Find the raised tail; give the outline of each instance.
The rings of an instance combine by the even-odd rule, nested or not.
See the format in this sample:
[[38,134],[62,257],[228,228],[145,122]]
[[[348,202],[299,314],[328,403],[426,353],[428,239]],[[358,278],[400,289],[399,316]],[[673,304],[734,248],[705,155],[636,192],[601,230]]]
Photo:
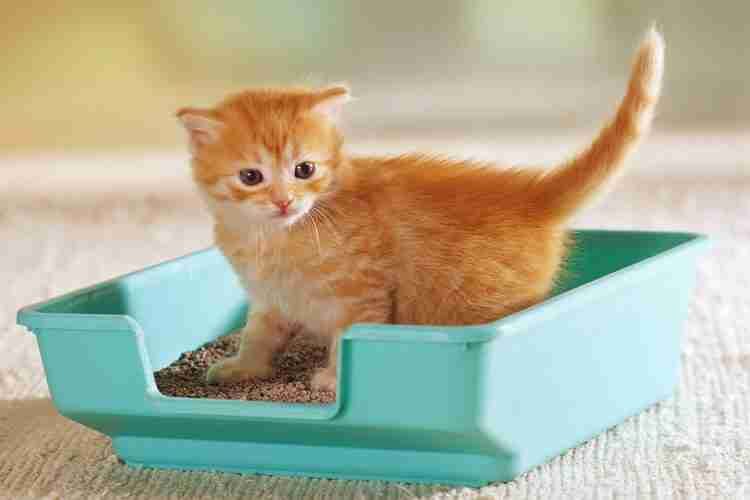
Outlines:
[[664,60],[664,42],[662,36],[653,27],[647,34],[639,47],[632,70],[627,92],[620,105],[614,118],[600,133],[596,140],[585,150],[569,161],[542,175],[533,188],[534,206],[550,217],[563,220],[573,215],[619,173],[628,157],[648,133],[661,89]]

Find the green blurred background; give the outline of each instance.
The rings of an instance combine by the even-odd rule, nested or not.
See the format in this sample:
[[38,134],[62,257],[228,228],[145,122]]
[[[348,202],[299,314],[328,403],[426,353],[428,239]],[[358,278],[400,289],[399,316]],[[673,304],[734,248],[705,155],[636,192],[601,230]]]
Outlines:
[[0,101],[3,114],[0,153],[96,150],[171,149],[182,146],[183,138],[172,115],[179,106],[212,104],[228,91],[254,85],[349,81],[358,100],[350,107],[348,123],[356,137],[487,133],[491,131],[556,131],[592,127],[604,119],[623,89],[632,51],[648,24],[655,20],[667,38],[667,87],[659,118],[660,127],[678,130],[748,130],[750,123],[750,96],[747,22],[750,17],[750,2],[744,0],[711,2],[670,0],[470,1],[329,1],[325,2],[249,1],[205,2],[177,0],[114,2],[31,1],[2,3],[0,66],[4,75]]

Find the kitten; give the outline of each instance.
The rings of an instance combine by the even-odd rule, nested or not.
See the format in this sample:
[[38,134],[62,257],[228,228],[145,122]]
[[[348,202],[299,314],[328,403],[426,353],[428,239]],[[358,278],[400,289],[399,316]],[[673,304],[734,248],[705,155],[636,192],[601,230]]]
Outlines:
[[350,94],[342,85],[319,89],[257,89],[234,94],[212,109],[183,108],[177,114],[189,134],[194,179],[215,220],[215,240],[248,291],[252,307],[245,326],[239,355],[213,365],[206,376],[209,383],[225,383],[272,375],[272,357],[301,329],[324,338],[330,345],[329,365],[315,374],[311,382],[314,389],[336,390],[337,338],[354,322],[459,325],[487,323],[541,301],[550,291],[566,252],[566,222],[613,178],[649,128],[661,86],[664,44],[661,35],[652,29],[639,47],[627,92],[613,120],[586,150],[553,170],[502,168],[483,162],[455,161],[430,155],[412,154],[386,158],[348,156],[336,122]]

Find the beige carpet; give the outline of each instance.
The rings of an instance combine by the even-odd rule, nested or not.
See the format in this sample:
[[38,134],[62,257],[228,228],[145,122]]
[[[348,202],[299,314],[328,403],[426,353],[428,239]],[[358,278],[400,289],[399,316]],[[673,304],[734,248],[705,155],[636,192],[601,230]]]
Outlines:
[[[66,186],[36,195],[0,187],[0,241],[2,246],[0,308],[0,497],[5,498],[311,498],[572,498],[750,498],[750,204],[750,177],[722,181],[684,180],[674,183],[653,176],[642,180],[631,176],[578,222],[579,226],[689,230],[710,233],[716,248],[701,261],[697,292],[686,324],[681,385],[674,397],[512,482],[476,489],[370,482],[130,469],[116,461],[107,438],[58,416],[49,399],[42,366],[33,336],[14,324],[18,307],[209,245],[208,219],[179,188],[167,195],[123,193],[111,198],[83,196]],[[108,191],[118,192],[116,183]]]

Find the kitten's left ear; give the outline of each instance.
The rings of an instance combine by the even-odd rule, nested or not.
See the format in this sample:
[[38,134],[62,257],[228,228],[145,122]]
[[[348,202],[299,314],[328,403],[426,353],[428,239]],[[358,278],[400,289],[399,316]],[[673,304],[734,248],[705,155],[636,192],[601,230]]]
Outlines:
[[214,117],[212,111],[193,108],[183,108],[177,111],[176,115],[187,131],[189,135],[189,143],[191,151],[194,153],[202,146],[216,142],[219,138],[223,123]]
[[311,111],[323,115],[335,123],[339,122],[343,105],[352,99],[349,88],[344,85],[337,85],[335,86],[327,87],[316,92],[313,97],[313,103]]

